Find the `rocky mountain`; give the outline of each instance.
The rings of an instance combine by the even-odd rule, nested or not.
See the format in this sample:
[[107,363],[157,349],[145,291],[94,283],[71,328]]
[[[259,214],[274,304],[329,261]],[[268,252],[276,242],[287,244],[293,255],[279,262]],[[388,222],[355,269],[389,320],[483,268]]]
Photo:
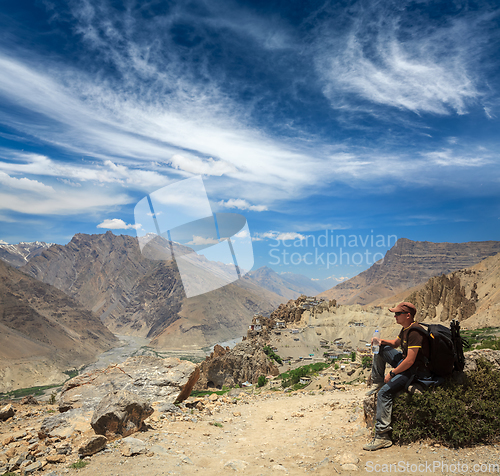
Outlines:
[[410,288],[426,282],[429,278],[472,266],[486,258],[500,252],[500,242],[493,241],[458,243],[445,243],[417,242],[402,238],[386,253],[384,258],[373,264],[370,268],[356,276],[318,295],[330,299],[335,299],[341,304],[360,304],[365,305],[380,299],[391,296]]
[[[162,348],[179,349],[200,348],[244,334],[254,313],[268,314],[282,301],[281,297],[258,286],[249,279],[243,279],[208,293],[187,299],[176,263],[166,256],[161,260],[147,259],[140,251],[136,238],[124,235],[116,236],[110,231],[100,235],[77,234],[66,246],[55,245],[30,261],[22,270],[35,278],[53,285],[78,300],[84,307],[97,313],[110,330],[118,334],[139,335],[153,338],[152,345]],[[224,265],[220,264],[220,274],[224,273]]]
[[407,296],[405,300],[414,303],[417,308],[417,320],[427,322],[435,321],[442,322],[448,322],[454,319],[461,321],[469,328],[484,327],[495,327],[500,325],[500,253],[488,258],[469,268],[452,272],[448,274],[431,278],[422,286]]
[[194,389],[204,390],[208,388],[217,388],[222,389],[223,386],[234,387],[247,381],[251,383],[256,384],[260,375],[279,375],[278,369],[271,361],[263,351],[263,343],[255,340],[246,340],[238,344],[232,349],[228,347],[224,348],[220,345],[216,345],[213,351],[200,366],[200,377]]
[[117,341],[113,334],[102,324],[98,317],[73,299],[53,286],[40,282],[0,260],[0,393],[17,388],[59,383],[65,379],[63,371],[93,362],[99,354],[111,348]]
[[302,294],[309,295],[315,295],[325,290],[321,286],[305,276],[292,273],[287,273],[279,274],[268,267],[264,266],[254,271],[251,271],[247,276],[252,279],[255,283],[264,288],[287,299],[295,299]]
[[21,242],[17,244],[9,244],[2,241],[0,243],[0,260],[1,260],[17,268],[24,265],[32,258],[39,255],[54,244],[50,243],[40,242]]

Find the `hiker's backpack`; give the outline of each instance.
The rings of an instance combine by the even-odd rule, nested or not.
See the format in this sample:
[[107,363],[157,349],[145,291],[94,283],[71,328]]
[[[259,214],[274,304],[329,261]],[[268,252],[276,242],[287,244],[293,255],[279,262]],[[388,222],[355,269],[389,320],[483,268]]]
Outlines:
[[450,324],[450,329],[440,324],[432,324],[418,323],[422,326],[426,326],[427,330],[417,326],[411,329],[410,332],[417,331],[427,338],[429,342],[429,358],[426,364],[428,369],[437,376],[446,377],[450,376],[454,370],[463,371],[465,365],[464,348],[469,348],[470,344],[460,336],[460,326],[458,321],[453,320]]

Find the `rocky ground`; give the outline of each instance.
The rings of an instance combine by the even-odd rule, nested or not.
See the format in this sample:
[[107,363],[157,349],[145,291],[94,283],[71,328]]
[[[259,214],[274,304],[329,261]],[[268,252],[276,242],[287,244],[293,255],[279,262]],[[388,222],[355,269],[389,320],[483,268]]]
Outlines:
[[481,473],[499,473],[500,444],[455,450],[427,442],[421,442],[406,446],[396,446],[375,452],[365,452],[361,447],[370,440],[370,431],[365,428],[362,403],[366,389],[366,384],[352,384],[339,391],[325,387],[320,390],[290,392],[250,389],[244,391],[234,390],[227,396],[212,395],[196,399],[192,397],[168,412],[156,411],[149,419],[145,430],[128,437],[109,442],[104,450],[84,459],[86,466],[80,469],[71,468],[72,464],[79,461],[78,449],[87,430],[49,438],[39,439],[38,433],[44,418],[56,412],[56,406],[43,403],[37,405],[14,403],[15,415],[0,424],[0,475],[7,469],[7,462],[19,461],[23,467],[15,472],[55,476],[69,474],[110,476],[115,475],[184,475],[198,473],[206,476],[238,473],[246,475],[296,475],[312,472],[319,475],[404,472],[412,474],[436,473],[446,475]]

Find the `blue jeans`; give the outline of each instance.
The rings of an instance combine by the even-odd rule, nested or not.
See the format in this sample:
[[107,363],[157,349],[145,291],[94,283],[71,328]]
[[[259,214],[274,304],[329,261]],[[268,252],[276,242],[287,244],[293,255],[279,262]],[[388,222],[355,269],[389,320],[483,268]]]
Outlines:
[[[400,392],[407,388],[414,376],[425,378],[429,376],[431,372],[425,371],[416,373],[414,369],[411,368],[398,374],[382,387],[378,393],[377,402],[375,431],[377,435],[385,434],[392,431],[391,422],[393,402],[396,395]],[[381,345],[379,353],[374,355],[372,367],[372,380],[374,384],[383,384],[384,381],[386,364],[390,365],[394,368],[398,366],[403,359],[402,353],[391,347],[386,345]]]

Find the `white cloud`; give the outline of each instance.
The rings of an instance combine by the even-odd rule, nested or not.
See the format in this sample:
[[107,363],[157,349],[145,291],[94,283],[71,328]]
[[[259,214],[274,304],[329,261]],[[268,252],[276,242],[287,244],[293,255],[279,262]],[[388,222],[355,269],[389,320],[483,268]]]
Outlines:
[[333,275],[324,279],[327,280],[332,280],[338,282],[342,282],[346,280],[350,279],[350,277],[344,276],[342,276],[338,277]]
[[19,179],[10,176],[4,172],[0,172],[0,182],[3,186],[8,187],[15,190],[21,190],[31,192],[44,193],[53,193],[54,189],[50,186],[48,186],[36,180],[31,180],[25,177]]
[[197,175],[210,175],[219,176],[236,172],[236,168],[231,164],[223,160],[215,161],[214,159],[210,158],[204,161],[196,157],[186,157],[179,154],[174,154],[171,159],[171,164],[174,168],[188,172]]
[[246,238],[250,237],[250,234],[248,230],[244,229],[234,235],[235,237],[240,238]]
[[466,113],[469,105],[481,97],[474,75],[474,67],[470,64],[477,56],[479,43],[478,34],[472,30],[471,26],[458,20],[448,26],[431,30],[418,25],[404,28],[393,12],[378,5],[360,14],[344,38],[329,38],[328,32],[320,38],[316,62],[317,70],[325,82],[325,94],[331,99],[333,107],[345,106],[342,95],[346,93],[356,94],[372,102],[419,113],[449,114],[452,110],[459,114]]
[[138,224],[126,224],[122,219],[118,219],[114,218],[116,219],[106,219],[101,223],[97,225],[97,228],[112,229],[116,230],[117,229],[140,229],[142,225]]
[[236,209],[245,210],[256,211],[260,212],[268,210],[267,206],[263,205],[252,205],[245,200],[241,199],[230,199],[226,201],[222,200],[218,202],[219,205],[225,208],[231,209],[235,208]]
[[217,239],[210,238],[199,236],[194,235],[192,240],[185,244],[190,245],[202,246],[205,245],[213,245],[219,243],[219,240]]

